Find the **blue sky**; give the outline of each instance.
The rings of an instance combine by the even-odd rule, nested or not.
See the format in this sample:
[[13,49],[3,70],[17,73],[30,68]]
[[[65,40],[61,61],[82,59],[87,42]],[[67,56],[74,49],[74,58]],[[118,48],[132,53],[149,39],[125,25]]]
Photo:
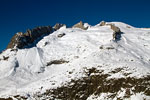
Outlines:
[[25,32],[26,29],[33,28],[37,26],[42,26],[49,25],[53,26],[57,22],[66,24],[67,26],[71,26],[81,20],[84,22],[87,22],[92,25],[98,24],[101,20],[110,21],[120,21],[132,25],[136,27],[150,27],[150,8],[149,3],[150,5],[150,0],[1,0],[0,3],[0,51],[5,49],[11,38],[16,32],[21,32],[19,31]]

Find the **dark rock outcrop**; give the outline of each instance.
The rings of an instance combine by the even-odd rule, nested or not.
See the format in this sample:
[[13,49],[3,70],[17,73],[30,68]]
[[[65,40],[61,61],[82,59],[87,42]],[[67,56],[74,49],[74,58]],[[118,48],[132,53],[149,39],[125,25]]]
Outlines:
[[20,33],[21,35],[21,32],[16,33],[13,37],[12,37],[10,42],[7,47],[7,50],[9,48],[13,48],[18,44],[19,44],[18,40],[19,36]]
[[47,66],[49,66],[53,64],[61,64],[70,62],[62,59],[59,60],[54,60],[47,63]]
[[115,40],[119,40],[121,38],[121,34],[124,32],[121,32],[120,28],[111,23],[106,23],[105,21],[101,21],[99,25],[102,26],[106,26],[104,25],[110,26],[110,27],[113,31],[113,39]]
[[111,23],[109,24],[108,25],[105,21],[101,21],[100,24],[100,26],[105,26],[106,25],[110,26],[110,27],[113,31],[113,39],[115,40],[119,40],[121,37],[122,32],[121,32],[120,28]]
[[121,32],[120,28],[112,24],[110,24],[111,28],[114,32],[113,33],[113,39],[116,40],[120,39],[121,37],[122,32]]
[[32,43],[36,40],[42,36],[47,35],[53,32],[53,28],[50,26],[44,26],[40,27],[37,27],[33,29],[28,29],[24,34],[21,32],[19,32],[13,36],[10,42],[7,47],[7,49],[10,48],[17,48],[21,49],[27,46]]
[[80,22],[74,25],[73,28],[80,28],[84,30],[87,30],[87,27],[84,27],[84,24],[81,20]]
[[62,34],[58,34],[57,37],[60,38],[64,36],[65,35],[67,34],[63,33]]
[[[68,83],[57,88],[53,89],[48,89],[44,92],[46,93],[39,94],[41,93],[35,95],[40,98],[46,97],[44,98],[47,99],[51,98],[51,100],[57,99],[64,100],[87,100],[87,98],[93,94],[96,95],[100,95],[103,93],[108,93],[108,99],[114,100],[113,99],[117,98],[117,100],[122,100],[130,98],[133,94],[140,93],[142,93],[147,96],[150,96],[150,84],[149,79],[150,81],[150,76],[146,76],[142,78],[127,77],[123,78],[119,78],[115,79],[116,78],[108,79],[108,77],[112,75],[109,74],[112,73],[114,74],[119,72],[123,70],[124,69],[118,68],[113,70],[112,72],[108,73],[104,73],[104,70],[98,70],[95,68],[91,68],[89,69],[85,69],[85,76],[79,79],[73,79]],[[123,88],[125,92],[125,94],[121,96],[123,97],[118,96],[118,94]],[[131,73],[123,73],[126,74],[126,75]],[[70,72],[71,75],[74,72]]]

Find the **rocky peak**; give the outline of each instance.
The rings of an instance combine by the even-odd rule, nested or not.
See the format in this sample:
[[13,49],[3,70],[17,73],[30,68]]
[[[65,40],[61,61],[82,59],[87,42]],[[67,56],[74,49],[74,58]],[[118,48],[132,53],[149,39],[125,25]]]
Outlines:
[[33,29],[28,29],[25,33],[19,32],[14,35],[11,39],[10,43],[8,44],[7,49],[10,48],[17,48],[21,49],[25,47],[26,46],[27,46],[32,43],[40,37],[46,35],[47,35],[53,32],[53,28],[50,26],[44,26],[40,27],[37,27]]
[[100,24],[100,26],[102,26],[106,25],[106,22],[105,21],[101,21]]
[[64,24],[56,23],[53,28],[55,31],[59,29],[64,26],[67,26]]
[[88,27],[84,27],[84,24],[81,20],[80,22],[74,25],[73,28],[82,28],[80,29],[86,30],[87,28]]

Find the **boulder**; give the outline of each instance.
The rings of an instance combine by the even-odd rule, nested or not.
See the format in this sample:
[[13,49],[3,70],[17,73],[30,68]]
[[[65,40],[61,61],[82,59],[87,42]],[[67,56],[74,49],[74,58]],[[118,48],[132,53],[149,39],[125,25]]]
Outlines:
[[64,36],[65,35],[67,34],[64,33],[60,33],[62,34],[58,34],[57,37],[60,38]]

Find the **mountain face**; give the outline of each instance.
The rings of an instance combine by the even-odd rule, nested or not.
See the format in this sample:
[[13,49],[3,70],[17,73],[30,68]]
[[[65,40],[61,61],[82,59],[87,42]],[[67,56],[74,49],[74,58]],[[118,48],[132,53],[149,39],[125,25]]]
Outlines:
[[0,100],[150,100],[150,37],[150,29],[142,28],[136,28],[121,22],[106,22],[102,21],[101,23],[94,26],[82,22],[78,23],[71,28],[66,28],[66,26],[62,24],[57,24],[53,27],[49,26],[43,27],[38,27],[34,29],[27,30],[26,33],[19,32],[13,36],[7,48],[7,49],[0,54]]

